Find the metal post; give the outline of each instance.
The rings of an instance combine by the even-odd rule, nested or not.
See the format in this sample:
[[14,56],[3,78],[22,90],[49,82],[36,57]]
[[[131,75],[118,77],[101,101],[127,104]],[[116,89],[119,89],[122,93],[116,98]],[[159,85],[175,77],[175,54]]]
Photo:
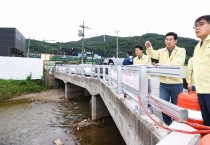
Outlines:
[[[146,108],[148,105],[148,95],[147,97],[148,93],[148,77],[147,70],[146,66],[142,66],[140,67],[139,68],[139,73],[140,75],[139,80],[140,78],[139,82],[140,82],[139,88],[140,92],[139,90],[139,97],[140,95],[141,100],[145,106]],[[143,113],[143,111],[139,111],[142,113]]]
[[29,57],[30,47],[30,38],[29,36],[28,43],[28,48],[27,57]]
[[71,65],[68,66],[69,70],[69,74],[71,74]]
[[85,74],[84,70],[84,66],[81,66],[82,70],[82,76],[86,75]]
[[91,79],[93,76],[93,69],[96,69],[92,66],[94,65],[91,65]]
[[58,72],[58,65],[55,65],[55,72]]
[[111,85],[112,85],[111,80],[111,66],[109,64],[108,69],[108,84]]
[[97,68],[98,72],[97,72],[99,80],[100,78],[100,66],[98,64]]
[[106,79],[105,76],[106,78],[105,73],[105,65],[103,65],[103,81],[106,81]]
[[78,65],[76,65],[75,68],[75,75],[77,75],[77,69]]
[[122,86],[122,73],[121,66],[117,66],[117,92],[118,94],[122,94],[123,93]]

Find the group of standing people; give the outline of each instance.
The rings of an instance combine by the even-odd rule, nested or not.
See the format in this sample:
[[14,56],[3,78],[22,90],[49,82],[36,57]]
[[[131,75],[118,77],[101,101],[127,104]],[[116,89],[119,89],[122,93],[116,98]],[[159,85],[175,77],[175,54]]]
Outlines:
[[[197,91],[198,100],[201,108],[201,112],[203,119],[204,125],[210,126],[210,15],[203,15],[195,20],[194,25],[195,34],[200,40],[196,46],[195,45],[194,53],[193,57],[189,59],[188,64],[188,75],[186,79],[188,84],[188,91]],[[165,35],[165,47],[157,50],[154,50],[150,41],[145,41],[146,53],[147,55],[143,54],[143,47],[139,45],[135,46],[135,51],[136,57],[134,58],[131,57],[131,52],[129,53],[129,57],[131,61],[129,65],[134,64],[151,65],[151,58],[155,59],[159,61],[155,66],[161,65],[176,66],[184,66],[186,56],[186,52],[185,48],[177,47],[177,38],[178,38],[177,34],[173,32],[170,32]],[[159,77],[160,82],[159,93],[160,98],[177,105],[177,100],[178,96],[183,90],[183,79],[179,78],[175,78],[164,76]],[[163,119],[166,124],[169,125],[172,123],[172,118],[162,112]],[[124,66],[129,64],[126,64],[123,62]]]

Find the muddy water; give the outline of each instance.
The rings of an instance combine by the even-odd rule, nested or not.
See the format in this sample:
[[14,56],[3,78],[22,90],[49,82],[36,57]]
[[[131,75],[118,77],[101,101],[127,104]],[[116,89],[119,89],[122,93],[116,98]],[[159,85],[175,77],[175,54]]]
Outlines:
[[69,102],[65,100],[60,102],[50,102],[44,103],[44,102],[24,100],[20,100],[5,102],[0,102],[0,145],[54,145],[54,141],[59,138],[66,145],[125,145],[125,143],[113,121],[111,118],[107,118],[93,123],[94,122],[88,123],[91,125],[83,126],[78,127],[78,123],[85,120],[85,119],[90,118],[91,114],[89,99],[84,99],[80,100],[73,100]]

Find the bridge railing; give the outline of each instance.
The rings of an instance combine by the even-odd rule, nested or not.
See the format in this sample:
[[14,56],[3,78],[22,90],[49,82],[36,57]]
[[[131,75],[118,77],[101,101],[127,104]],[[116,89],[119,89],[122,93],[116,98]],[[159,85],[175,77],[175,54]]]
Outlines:
[[[159,107],[156,102],[159,104],[166,110],[170,113],[179,118],[182,120],[188,120],[188,111],[173,104],[164,100],[160,99],[158,95],[152,95],[155,99],[157,101],[153,102],[155,101],[148,95],[148,79],[149,77],[158,76],[166,76],[178,78],[185,78],[186,76],[186,67],[184,66],[160,66],[154,67],[156,66],[134,65],[125,66],[105,65],[76,65],[58,64],[60,65],[56,65],[56,71],[58,72],[72,74],[77,75],[81,75],[87,77],[95,77],[104,81],[108,82],[109,85],[111,85],[115,86],[118,94],[122,94],[122,93],[126,94],[136,101],[138,102],[138,97],[136,96],[141,96],[141,99],[145,105],[146,107],[148,103],[150,104],[155,108],[161,111]],[[141,109],[140,112],[142,112]]]

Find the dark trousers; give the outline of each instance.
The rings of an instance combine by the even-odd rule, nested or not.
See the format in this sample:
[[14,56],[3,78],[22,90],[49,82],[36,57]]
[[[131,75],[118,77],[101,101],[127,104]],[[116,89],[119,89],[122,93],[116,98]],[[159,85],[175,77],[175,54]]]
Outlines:
[[198,96],[198,100],[200,105],[202,117],[203,119],[204,125],[209,126],[210,126],[210,94],[197,94]]
[[196,91],[195,86],[192,86],[192,91]]
[[[183,92],[183,84],[168,84],[160,83],[159,94],[160,98],[164,100],[169,102],[170,101],[172,102],[170,103],[177,105],[177,101],[179,93]],[[173,122],[172,121],[171,117],[162,112],[163,119],[166,124],[169,125]]]

